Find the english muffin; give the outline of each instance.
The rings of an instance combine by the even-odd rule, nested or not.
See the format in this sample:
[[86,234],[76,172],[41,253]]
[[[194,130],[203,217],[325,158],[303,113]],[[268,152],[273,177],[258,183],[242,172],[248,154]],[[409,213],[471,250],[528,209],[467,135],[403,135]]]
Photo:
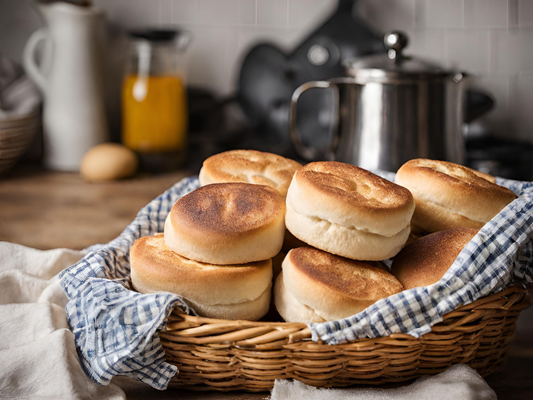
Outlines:
[[491,182],[490,176],[450,162],[422,159],[415,159],[407,162],[398,170],[395,181],[410,190],[414,197],[416,206],[412,221],[414,230],[430,233],[455,228],[466,228],[479,229],[517,197],[511,190]]
[[139,238],[133,245],[130,250],[131,277],[133,286],[136,290],[142,293],[169,292],[177,294],[185,298],[199,315],[213,318],[257,320],[267,313],[269,308],[271,295],[272,266],[271,259],[253,263],[221,266],[198,262],[183,257],[167,248],[162,234],[154,236]]
[[285,203],[275,190],[266,186],[241,183],[220,183],[201,187],[179,199],[173,206],[166,220],[164,232],[166,247],[189,259],[207,263],[224,265],[229,264],[240,264],[269,259],[279,253],[283,243],[285,228],[284,223]]
[[413,197],[408,190],[359,167],[337,162],[313,162],[297,171],[288,190],[287,200],[286,227],[295,237],[312,246],[331,253],[356,260],[383,260],[393,256],[399,252],[409,237],[411,219],[414,209]]
[[395,277],[377,266],[375,262],[349,260],[314,248],[305,247],[290,250],[282,265],[282,273],[278,276],[275,286],[274,302],[281,316],[288,322],[320,322],[345,318],[356,314],[381,299],[402,291],[403,287]]
[[430,285],[439,281],[447,271],[462,250],[471,239],[475,236],[478,231],[474,229],[461,228],[437,232],[420,238],[407,246],[394,258],[391,269],[392,274],[396,276],[406,290],[411,288]]
[[233,150],[217,154],[205,160],[199,174],[199,181],[202,186],[213,183],[235,182],[239,182],[264,185],[269,186],[276,190],[281,197],[285,199],[290,182],[294,174],[302,165],[295,161],[275,154],[251,150]]

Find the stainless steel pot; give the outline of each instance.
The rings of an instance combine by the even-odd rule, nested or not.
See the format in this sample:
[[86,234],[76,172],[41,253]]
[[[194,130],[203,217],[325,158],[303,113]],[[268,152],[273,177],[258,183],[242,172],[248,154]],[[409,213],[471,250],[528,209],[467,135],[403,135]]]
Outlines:
[[[451,161],[462,164],[465,159],[465,148],[463,134],[465,103],[465,83],[467,76],[464,72],[448,71],[436,65],[403,55],[402,50],[407,44],[407,37],[399,32],[389,32],[383,37],[388,53],[367,57],[347,64],[347,77],[305,83],[294,92],[291,102],[290,127],[291,139],[301,157],[308,160],[325,159],[346,162],[368,169],[379,169],[395,171],[405,162],[414,158],[428,158]],[[334,115],[331,134],[325,154],[303,143],[297,127],[297,104],[301,94],[312,88],[327,89],[334,91]]]

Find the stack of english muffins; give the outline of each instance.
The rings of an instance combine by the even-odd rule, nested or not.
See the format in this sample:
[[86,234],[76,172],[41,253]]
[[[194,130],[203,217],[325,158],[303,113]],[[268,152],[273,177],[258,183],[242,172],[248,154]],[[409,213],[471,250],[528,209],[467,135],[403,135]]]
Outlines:
[[[134,288],[143,293],[166,291],[178,294],[185,298],[199,315],[216,318],[258,320],[266,314],[270,305],[273,285],[275,307],[287,322],[321,322],[353,316],[378,300],[413,287],[430,285],[440,280],[466,244],[475,237],[478,230],[516,197],[511,191],[496,184],[494,177],[452,163],[421,159],[409,161],[398,171],[395,184],[361,168],[337,162],[314,162],[302,167],[299,163],[273,154],[247,150],[236,150],[215,155],[205,161],[199,176],[201,187],[177,200],[167,218],[163,234],[137,239],[130,251],[131,275]],[[382,261],[393,259],[390,271]]]
[[215,318],[257,320],[266,314],[270,308],[272,287],[272,258],[279,254],[283,244],[285,233],[285,205],[284,196],[293,174],[301,165],[293,161],[271,154],[251,151],[234,151],[220,154],[207,160],[200,176],[201,187],[179,199],[173,206],[165,222],[164,234],[138,239],[130,250],[131,275],[133,287],[143,293],[166,291],[178,294],[185,298],[199,315]]
[[316,162],[308,164],[297,171],[289,187],[287,199],[286,227],[295,237],[311,246],[291,250],[283,262],[282,271],[275,282],[274,303],[281,316],[288,322],[321,322],[348,317],[361,311],[378,300],[402,291],[403,287],[395,277],[376,263],[394,256],[401,250],[409,237],[411,220],[415,207],[413,197],[408,190],[359,167],[336,162]]

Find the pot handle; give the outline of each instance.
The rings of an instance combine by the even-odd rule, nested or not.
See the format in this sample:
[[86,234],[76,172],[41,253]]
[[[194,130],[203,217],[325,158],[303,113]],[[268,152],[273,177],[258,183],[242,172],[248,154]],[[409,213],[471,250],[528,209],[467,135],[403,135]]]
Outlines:
[[469,123],[483,115],[489,111],[494,107],[495,102],[493,98],[489,95],[485,93],[479,91],[471,90],[466,91],[466,105],[465,122]]
[[332,126],[325,158],[330,161],[334,160],[336,150],[338,146],[340,133],[339,132],[339,90],[337,84],[327,81],[311,81],[303,84],[296,89],[292,95],[289,120],[290,138],[295,147],[298,154],[304,159],[308,161],[313,161],[319,158],[317,150],[303,144],[300,133],[297,126],[297,118],[296,113],[298,100],[302,93],[310,89],[332,89],[334,92],[333,106],[334,120]]

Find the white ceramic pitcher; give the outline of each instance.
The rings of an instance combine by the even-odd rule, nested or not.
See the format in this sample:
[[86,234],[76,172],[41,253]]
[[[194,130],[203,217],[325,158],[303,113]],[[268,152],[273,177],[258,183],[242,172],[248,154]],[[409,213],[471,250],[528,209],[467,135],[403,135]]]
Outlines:
[[[67,171],[77,171],[82,157],[91,147],[108,139],[108,127],[105,112],[101,53],[104,17],[103,12],[88,6],[83,6],[63,2],[37,3],[47,27],[34,32],[28,41],[24,50],[23,63],[28,74],[44,94],[44,113],[43,117],[45,153],[44,157],[45,165],[51,169]],[[35,63],[35,55],[38,43],[46,39],[43,58],[40,67]]]

